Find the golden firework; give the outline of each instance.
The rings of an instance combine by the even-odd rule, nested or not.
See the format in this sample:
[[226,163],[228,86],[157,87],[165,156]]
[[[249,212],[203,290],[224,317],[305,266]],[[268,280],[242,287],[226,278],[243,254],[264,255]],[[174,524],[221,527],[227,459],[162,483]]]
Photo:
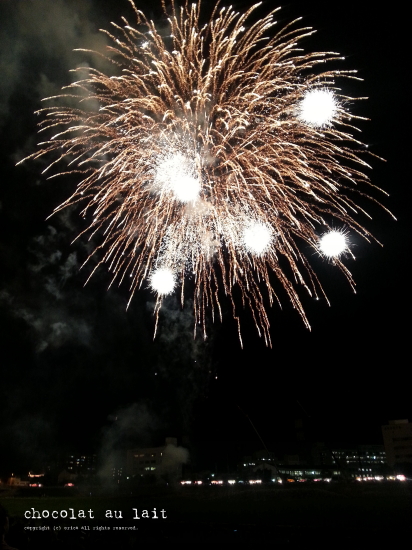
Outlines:
[[[251,23],[251,15],[258,3],[242,14],[217,4],[208,23],[201,26],[200,2],[177,8],[173,1],[169,16],[163,0],[162,4],[169,30],[160,32],[130,0],[138,21],[134,28],[123,17],[124,27],[113,24],[117,37],[105,31],[113,42],[107,57],[121,70],[113,77],[93,69],[78,68],[89,73],[69,86],[59,98],[74,98],[78,106],[42,108],[41,130],[59,129],[31,158],[59,153],[47,170],[61,162],[66,165],[62,173],[78,172],[81,180],[72,196],[56,209],[55,213],[81,200],[84,205],[81,215],[90,219],[89,232],[105,235],[96,252],[102,253],[98,265],[106,262],[119,285],[127,275],[130,280],[130,299],[140,286],[147,284],[157,293],[156,320],[164,296],[179,289],[183,305],[186,277],[193,278],[195,327],[200,325],[206,338],[206,312],[221,314],[219,296],[222,291],[231,299],[241,338],[234,289],[239,288],[242,306],[249,305],[259,332],[270,346],[269,322],[265,306],[279,300],[270,278],[273,272],[308,328],[309,324],[296,289],[303,285],[312,297],[325,294],[301,247],[322,254],[319,237],[336,226],[352,230],[368,240],[372,235],[352,217],[360,210],[349,194],[361,184],[371,185],[363,170],[369,166],[358,155],[363,146],[353,135],[353,116],[346,110],[352,99],[341,95],[335,84],[336,77],[357,78],[354,71],[320,70],[320,64],[341,58],[333,52],[305,53],[297,43],[314,32],[309,28],[294,29],[295,21],[275,34],[274,10],[261,20]],[[353,286],[352,276],[335,253],[327,253]]]

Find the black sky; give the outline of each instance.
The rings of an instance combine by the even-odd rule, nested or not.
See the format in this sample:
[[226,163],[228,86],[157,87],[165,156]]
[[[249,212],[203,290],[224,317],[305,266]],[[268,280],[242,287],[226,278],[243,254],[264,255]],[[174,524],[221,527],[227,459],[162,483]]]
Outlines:
[[[280,25],[303,15],[303,25],[315,27],[319,32],[304,43],[306,50],[336,51],[345,56],[341,69],[357,69],[364,82],[340,81],[344,94],[370,98],[354,105],[355,114],[372,119],[361,123],[362,139],[381,160],[371,157],[371,181],[391,195],[372,194],[397,216],[396,222],[373,202],[366,205],[373,219],[358,218],[384,246],[353,238],[355,259],[346,262],[358,286],[354,295],[343,276],[317,257],[312,259],[332,306],[300,294],[313,330],[309,332],[281,292],[283,311],[274,306],[270,313],[273,349],[265,348],[247,311],[242,316],[244,350],[240,347],[230,305],[223,302],[224,320],[209,326],[210,340],[193,340],[190,301],[181,313],[173,297],[166,302],[158,336],[153,343],[153,296],[146,289],[137,294],[126,312],[127,287],[107,289],[111,278],[102,266],[86,287],[82,287],[92,266],[78,270],[93,246],[85,238],[70,244],[85,224],[74,211],[45,220],[77,184],[73,177],[49,181],[41,174],[45,160],[14,166],[17,161],[36,150],[36,127],[41,97],[54,94],[71,79],[68,70],[91,58],[72,50],[79,47],[104,48],[107,39],[98,31],[124,15],[134,20],[127,0],[2,0],[0,7],[0,121],[2,181],[0,192],[0,320],[1,380],[0,387],[1,441],[0,474],[17,464],[27,466],[59,450],[99,451],[134,442],[158,444],[165,435],[188,436],[191,443],[202,440],[257,439],[245,415],[251,418],[262,437],[269,442],[293,437],[294,418],[304,416],[320,440],[380,443],[380,426],[389,419],[410,417],[410,312],[411,234],[408,133],[409,99],[406,25],[393,7],[387,12],[355,3],[293,2],[283,6],[278,18]],[[154,3],[135,3],[154,18],[161,14]],[[272,5],[266,1],[258,13],[264,15]],[[238,2],[239,10],[248,7],[247,2]],[[212,2],[204,2],[205,12]]]

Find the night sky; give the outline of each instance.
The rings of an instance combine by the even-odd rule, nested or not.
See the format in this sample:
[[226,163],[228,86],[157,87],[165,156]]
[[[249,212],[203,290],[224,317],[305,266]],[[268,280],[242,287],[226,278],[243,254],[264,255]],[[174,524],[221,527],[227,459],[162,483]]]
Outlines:
[[[358,2],[292,2],[283,6],[278,19],[280,26],[302,15],[302,26],[313,26],[319,33],[302,43],[305,50],[337,51],[346,59],[330,68],[357,69],[364,82],[340,80],[344,95],[370,98],[353,106],[354,113],[372,120],[358,123],[370,151],[386,162],[369,156],[371,182],[389,193],[388,197],[374,189],[373,196],[396,215],[397,221],[375,203],[362,200],[373,220],[360,214],[357,218],[384,246],[350,235],[355,259],[346,262],[358,286],[354,295],[343,274],[315,255],[310,258],[332,305],[299,292],[313,331],[308,331],[278,284],[283,310],[275,305],[269,312],[273,348],[266,348],[247,310],[241,316],[244,349],[240,346],[230,304],[222,300],[223,322],[208,323],[209,340],[194,339],[190,298],[182,311],[175,296],[167,299],[161,313],[159,333],[154,341],[154,297],[147,288],[136,294],[127,312],[128,286],[108,288],[111,278],[103,265],[84,288],[95,261],[79,269],[100,238],[73,240],[87,225],[74,207],[47,220],[53,209],[69,196],[77,183],[74,175],[49,181],[42,173],[48,160],[29,161],[16,167],[17,161],[34,152],[40,139],[36,128],[41,98],[56,94],[72,80],[69,70],[83,63],[103,63],[90,55],[72,50],[82,47],[103,51],[108,39],[98,29],[110,27],[110,20],[120,24],[122,14],[134,23],[131,7],[126,0],[2,0],[0,4],[0,130],[1,134],[0,241],[0,368],[0,474],[41,464],[51,456],[68,451],[103,454],[130,445],[159,445],[167,435],[176,436],[193,451],[210,442],[251,441],[257,450],[262,446],[247,416],[269,447],[294,437],[294,420],[301,417],[310,426],[312,440],[381,444],[381,425],[391,419],[410,417],[410,319],[411,233],[408,131],[409,101],[406,25],[396,10],[359,7]],[[137,6],[156,19],[161,13],[155,2],[136,1]],[[265,15],[273,3],[265,1],[258,14]],[[247,2],[233,3],[244,10]],[[204,2],[205,13],[212,2]]]

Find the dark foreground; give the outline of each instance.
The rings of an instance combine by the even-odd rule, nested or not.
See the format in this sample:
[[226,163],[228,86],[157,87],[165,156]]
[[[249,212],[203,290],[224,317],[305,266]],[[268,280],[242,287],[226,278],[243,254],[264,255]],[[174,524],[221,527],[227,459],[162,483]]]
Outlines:
[[[8,509],[11,519],[11,528],[7,542],[19,550],[114,549],[133,549],[148,543],[186,543],[202,547],[217,542],[239,545],[246,543],[269,543],[276,548],[305,548],[315,544],[322,547],[338,544],[354,548],[403,544],[412,543],[412,484],[408,481],[395,483],[298,485],[277,487],[212,487],[144,488],[131,495],[116,495],[84,496],[66,493],[62,497],[50,490],[43,490],[36,495],[27,491],[13,494],[0,493],[0,502]],[[24,515],[32,516],[32,508],[41,513],[45,510],[59,517],[44,519],[25,519]],[[60,513],[66,509],[69,518],[61,518]],[[106,517],[109,510],[113,517]]]

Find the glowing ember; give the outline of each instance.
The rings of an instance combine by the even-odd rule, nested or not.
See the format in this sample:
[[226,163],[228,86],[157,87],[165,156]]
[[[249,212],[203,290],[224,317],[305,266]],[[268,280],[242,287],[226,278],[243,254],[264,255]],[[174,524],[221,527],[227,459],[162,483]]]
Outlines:
[[331,231],[322,236],[322,237],[319,241],[319,248],[323,255],[329,258],[337,258],[345,252],[348,248],[348,241],[347,237],[344,232],[336,231]]
[[335,95],[332,91],[325,89],[314,89],[305,93],[304,97],[301,101],[299,107],[299,118],[304,122],[315,127],[322,127],[331,125],[335,118],[338,110],[338,104]]
[[150,277],[150,284],[151,288],[161,296],[165,296],[173,292],[176,284],[175,277],[173,273],[170,269],[164,268],[159,268],[154,271]]
[[272,229],[267,225],[263,223],[255,222],[246,227],[243,234],[244,242],[245,246],[248,251],[256,255],[262,255],[268,248],[271,242],[272,236]]

